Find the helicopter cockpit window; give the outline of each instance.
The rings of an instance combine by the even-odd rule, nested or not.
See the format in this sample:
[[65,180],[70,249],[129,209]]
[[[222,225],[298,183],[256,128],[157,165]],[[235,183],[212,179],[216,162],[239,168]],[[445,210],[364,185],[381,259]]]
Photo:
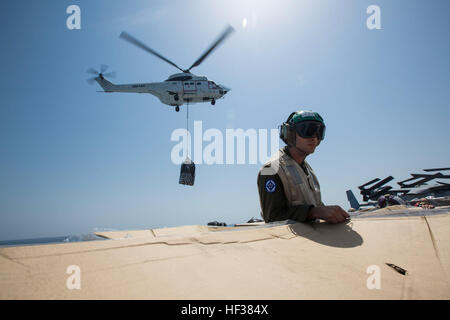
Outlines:
[[213,88],[217,88],[218,87],[216,83],[213,81],[209,81],[209,85]]

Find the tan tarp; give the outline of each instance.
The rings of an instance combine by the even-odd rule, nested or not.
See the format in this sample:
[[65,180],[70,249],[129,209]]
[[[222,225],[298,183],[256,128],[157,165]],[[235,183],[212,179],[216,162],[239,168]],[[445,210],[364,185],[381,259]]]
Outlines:
[[[104,237],[116,238],[111,240],[3,248],[0,249],[0,299],[450,299],[450,214],[428,216],[355,218],[350,223],[334,225],[318,222],[231,228],[223,227],[190,226],[160,229],[103,233]],[[74,275],[65,273],[71,264],[80,267],[80,289],[68,289],[66,280]],[[405,276],[386,264],[390,263],[408,271]],[[381,287],[368,289],[376,282]]]

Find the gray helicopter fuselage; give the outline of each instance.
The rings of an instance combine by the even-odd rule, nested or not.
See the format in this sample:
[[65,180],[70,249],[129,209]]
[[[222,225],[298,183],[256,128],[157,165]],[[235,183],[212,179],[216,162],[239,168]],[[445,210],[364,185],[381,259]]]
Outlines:
[[230,89],[222,85],[219,85],[203,76],[196,76],[190,72],[191,69],[200,65],[234,30],[233,26],[228,25],[220,35],[196,61],[187,69],[183,69],[168,59],[149,47],[141,41],[124,31],[120,34],[120,38],[157,57],[181,71],[182,73],[173,74],[168,79],[163,82],[151,83],[125,84],[115,85],[104,78],[110,76],[116,73],[105,74],[107,66],[102,65],[99,72],[92,68],[88,69],[86,72],[97,76],[86,80],[90,83],[96,80],[106,93],[107,92],[149,93],[158,97],[161,102],[167,105],[174,106],[177,113],[180,109],[180,106],[186,103],[211,102],[213,106],[216,102],[216,100],[222,98]]
[[186,103],[194,103],[214,101],[223,97],[230,89],[222,85],[218,85],[213,81],[209,80],[204,76],[198,76],[191,74],[179,73],[171,76],[163,82],[126,84],[121,84],[117,85],[112,83],[100,76],[95,79],[106,92],[148,93],[157,97],[162,103],[173,106],[180,106]]

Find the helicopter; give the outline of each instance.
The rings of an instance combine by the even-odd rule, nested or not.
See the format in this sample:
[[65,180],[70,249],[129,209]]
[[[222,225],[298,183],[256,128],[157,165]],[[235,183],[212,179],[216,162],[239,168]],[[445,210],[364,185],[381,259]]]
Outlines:
[[86,80],[92,85],[95,81],[101,86],[104,91],[99,91],[108,93],[115,92],[140,93],[148,93],[154,95],[164,104],[175,107],[176,112],[180,112],[180,106],[186,103],[191,103],[210,102],[213,106],[219,98],[223,98],[231,89],[223,85],[219,85],[205,76],[197,76],[189,71],[193,68],[199,66],[210,53],[234,31],[233,27],[228,25],[220,35],[204,53],[187,69],[182,69],[173,62],[166,58],[126,32],[124,31],[120,34],[120,38],[148,52],[173,66],[183,72],[170,75],[164,82],[125,84],[114,84],[106,79],[106,77],[115,77],[115,72],[105,73],[108,67],[102,64],[99,72],[93,68],[88,69],[87,73],[96,75],[92,78]]

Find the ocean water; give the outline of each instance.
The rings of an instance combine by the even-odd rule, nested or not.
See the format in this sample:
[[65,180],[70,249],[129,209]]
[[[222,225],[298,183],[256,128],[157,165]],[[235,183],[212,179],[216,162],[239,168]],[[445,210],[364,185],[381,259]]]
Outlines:
[[[91,233],[75,235],[64,236],[52,237],[47,237],[27,239],[0,241],[0,247],[17,246],[29,246],[34,245],[53,244],[73,242],[90,241],[95,241],[108,240],[108,239],[95,235],[95,232],[120,231],[120,230],[109,228],[97,227],[93,229]],[[227,224],[227,226],[234,226],[234,224]]]
[[48,244],[65,243],[71,242],[90,241],[94,241],[105,240],[103,237],[99,237],[92,233],[92,234],[71,235],[67,236],[51,237],[47,237],[28,239],[10,240],[4,241],[0,241],[0,247],[15,246],[23,246]]

